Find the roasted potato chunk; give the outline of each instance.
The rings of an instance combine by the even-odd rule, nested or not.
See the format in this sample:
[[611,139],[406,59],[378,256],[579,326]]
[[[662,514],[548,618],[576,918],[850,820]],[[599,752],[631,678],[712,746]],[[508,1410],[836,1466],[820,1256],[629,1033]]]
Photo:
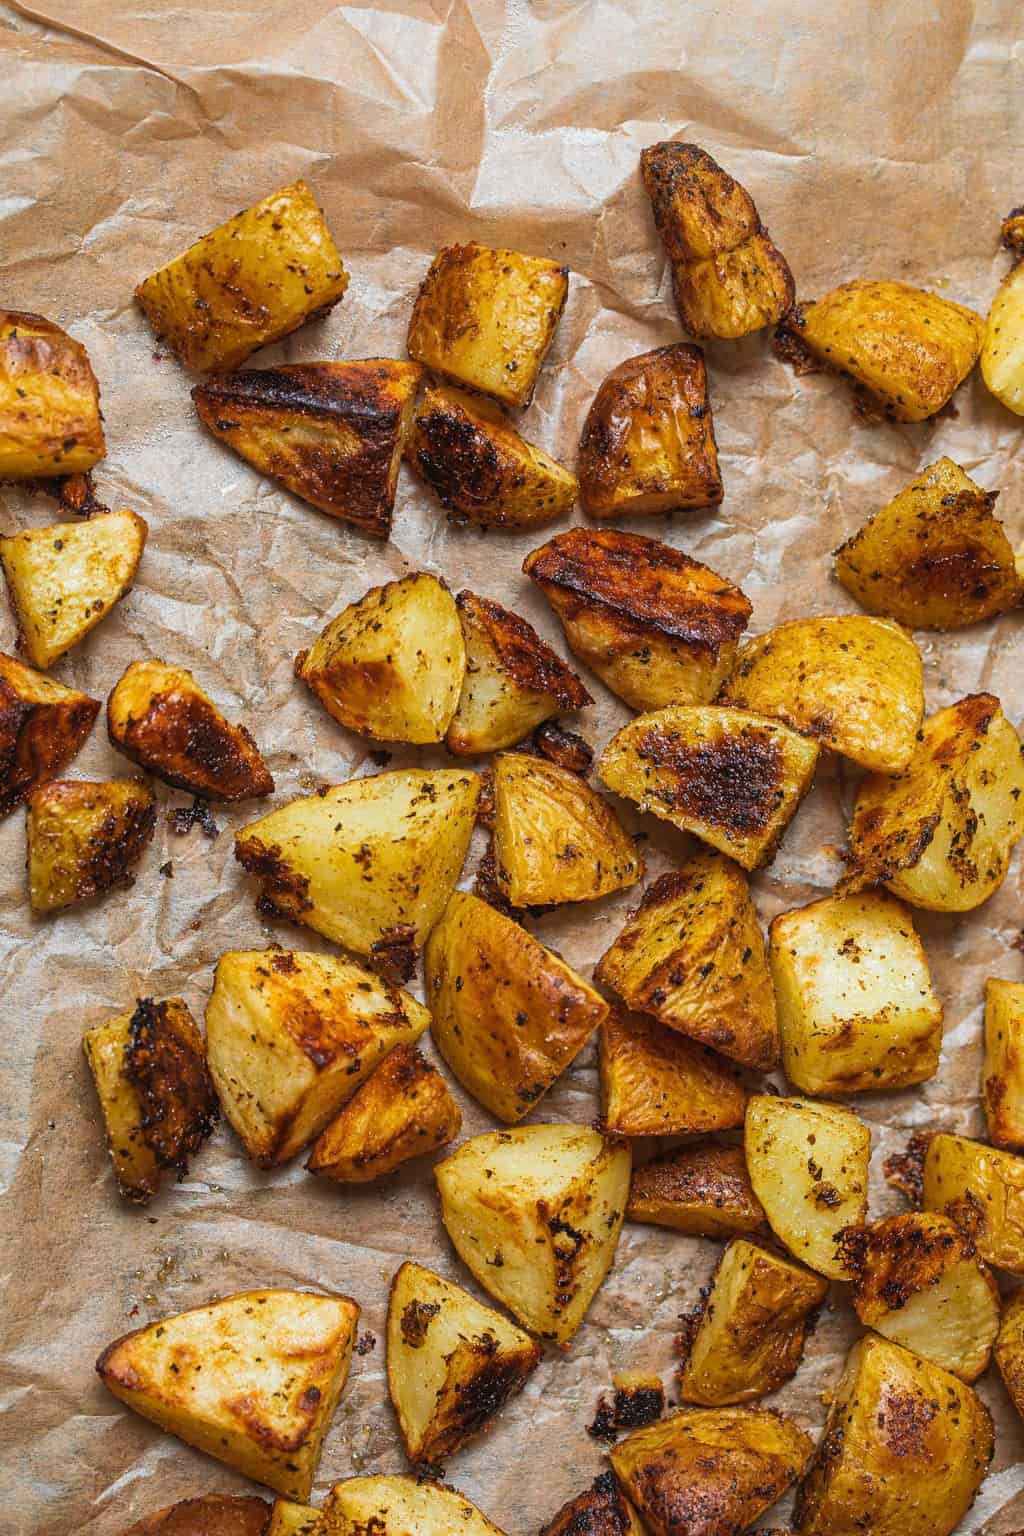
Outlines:
[[818,756],[818,745],[782,724],[737,708],[682,706],[641,715],[617,733],[606,746],[597,769],[606,787],[723,852],[749,871],[769,863],[812,780]]
[[472,243],[445,247],[435,258],[419,290],[410,322],[407,344],[410,356],[435,372],[514,407],[529,405],[545,354],[549,348],[568,295],[568,269],[554,261]]
[[122,1536],[290,1536],[281,1525],[275,1526],[267,1503],[261,1498],[212,1494],[181,1501],[133,1524]]
[[744,872],[729,859],[710,851],[696,853],[679,869],[661,876],[649,889],[595,969],[595,979],[618,994],[629,1007],[651,1014],[663,1024],[747,1065],[768,1071],[778,1063],[779,1045],[776,1005],[762,933]]
[[913,906],[940,911],[974,910],[1003,883],[1013,848],[1024,833],[1024,747],[995,696],[978,693],[940,711],[924,721],[913,757],[900,774],[870,774],[860,786],[849,831],[850,868],[835,889],[839,895],[880,883]]
[[313,796],[297,799],[244,828],[236,835],[235,857],[262,882],[261,909],[300,922],[360,955],[373,955],[395,943],[418,949],[440,916],[460,874],[472,834],[479,789],[478,776],[461,770],[397,770],[350,781]]
[[798,1536],[859,1536],[868,1529],[875,1536],[949,1536],[968,1510],[986,1473],[994,1449],[991,1414],[971,1388],[941,1368],[878,1336],[867,1336],[852,1347],[816,1450],[797,1496],[794,1518]]
[[105,455],[105,445],[99,405],[99,387],[85,348],[55,323],[33,313],[0,310],[0,480],[20,480],[86,473]]
[[502,1536],[501,1532],[464,1496],[451,1487],[412,1476],[395,1475],[351,1478],[335,1484],[321,1508],[321,1526],[317,1536],[402,1536],[450,1536],[456,1532],[461,1536]]
[[28,797],[36,786],[53,778],[80,750],[100,709],[99,701],[50,679],[11,656],[0,653],[0,817],[7,814]]
[[991,978],[986,982],[984,1023],[985,1053],[982,1075],[982,1096],[990,1140],[995,1146],[1024,1147],[1024,984]]
[[389,536],[401,458],[412,420],[415,398],[422,372],[418,365],[406,361],[372,358],[352,361],[303,363],[262,370],[245,370],[217,376],[193,389],[192,396],[200,419],[215,436],[264,474],[319,510],[385,540]]
[[994,1349],[995,1362],[1008,1392],[1018,1412],[1024,1417],[1024,1289],[1018,1289],[1007,1299]]
[[543,1529],[541,1536],[644,1536],[643,1528],[635,1511],[618,1487],[613,1473],[607,1472],[597,1478],[589,1490],[566,1503]]
[[742,1147],[706,1143],[684,1146],[633,1171],[627,1219],[664,1226],[692,1236],[723,1238],[738,1234],[761,1232],[765,1226],[765,1214],[751,1186]]
[[1016,207],[1002,222],[1001,232],[1002,242],[1014,255],[1014,265],[1004,278],[989,309],[980,359],[980,372],[987,388],[1008,409],[1018,415],[1024,415],[1024,267],[1020,264],[1024,253],[1024,215]]
[[[319,1510],[309,1505],[287,1500],[275,1500],[269,1520],[261,1536],[316,1536],[319,1529]],[[190,1536],[189,1532],[182,1536]]]
[[306,1166],[309,1170],[343,1184],[364,1183],[385,1176],[413,1158],[433,1152],[452,1141],[461,1130],[462,1116],[441,1074],[412,1046],[400,1045],[394,1048],[318,1136]]
[[79,781],[51,781],[32,791],[27,808],[28,875],[31,907],[37,914],[54,911],[134,881],[132,871],[151,839],[157,818],[154,793],[139,780],[116,780],[99,783]]
[[163,1171],[173,1169],[184,1178],[189,1160],[211,1134],[220,1113],[208,1064],[204,1042],[183,999],[139,999],[134,1009],[84,1033],[83,1045],[98,1097],[119,1192],[128,1200],[144,1204],[158,1191]]
[[326,313],[342,298],[349,280],[322,213],[307,183],[299,180],[275,192],[224,223],[135,287],[135,295],[157,337],[166,343],[186,367],[199,371],[234,369],[254,351],[289,334],[310,319]]
[[795,291],[790,269],[762,223],[751,196],[708,153],[695,144],[664,141],[645,148],[641,155],[641,175],[652,206],[656,226],[671,263],[676,303],[686,329],[695,337],[737,338],[776,323],[792,307]]
[[255,1162],[266,1168],[287,1160],[314,1138],[367,1080],[393,1047],[414,1044],[429,1024],[429,1013],[410,995],[352,961],[327,955],[276,950],[228,951],[219,959],[206,1012],[207,1044],[210,1068],[225,1115]]
[[483,527],[522,529],[541,525],[569,514],[578,494],[576,476],[541,449],[525,440],[492,402],[445,386],[429,385],[414,415],[405,457],[420,480],[438,497],[452,524],[470,522]]
[[1024,600],[1024,582],[1002,524],[992,513],[997,493],[985,492],[952,460],[945,456],[924,471],[836,551],[834,571],[839,580],[863,607],[913,628],[948,630],[968,626],[1016,607]]
[[431,1035],[442,1056],[462,1085],[496,1117],[511,1125],[526,1115],[577,1055],[609,1011],[605,1000],[564,962],[518,924],[469,892],[456,891],[428,940],[425,958],[425,990],[432,1016]]
[[628,1195],[631,1159],[628,1145],[605,1138],[589,1128],[572,1124],[534,1124],[472,1137],[435,1168],[444,1224],[454,1247],[477,1281],[532,1333],[567,1347],[614,1260]]
[[652,514],[717,505],[724,499],[703,352],[699,347],[679,342],[628,359],[612,370],[596,392],[583,428],[577,468],[581,501],[588,515],[601,518]]
[[536,582],[562,622],[571,650],[633,709],[645,711],[676,704],[709,704],[733,666],[739,640],[751,613],[751,605],[738,587],[665,543],[619,530],[575,527],[557,536],[527,556],[522,569]]
[[541,1350],[537,1342],[498,1313],[481,1304],[461,1288],[415,1263],[405,1262],[392,1281],[387,1318],[387,1366],[389,1391],[407,1453],[412,1461],[438,1467],[484,1427],[522,1387],[540,1360]]
[[747,1095],[733,1067],[720,1057],[649,1018],[612,1009],[602,1027],[600,1042],[600,1069],[604,1128],[611,1133],[628,1136],[689,1135],[733,1128],[743,1123]]
[[979,1256],[988,1263],[1018,1275],[1024,1275],[1024,1158],[961,1136],[941,1133],[929,1137],[923,1167],[922,1204],[925,1210],[944,1213],[974,1240]]
[[99,1377],[116,1397],[166,1431],[291,1499],[308,1500],[320,1456],[321,1447],[346,1381],[360,1308],[347,1297],[273,1288],[239,1293],[130,1332],[107,1347],[96,1362]]

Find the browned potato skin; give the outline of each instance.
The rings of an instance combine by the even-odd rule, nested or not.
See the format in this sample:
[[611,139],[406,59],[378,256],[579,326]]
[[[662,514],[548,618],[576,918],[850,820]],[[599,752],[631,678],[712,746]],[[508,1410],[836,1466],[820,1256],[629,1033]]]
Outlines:
[[1024,1415],[1024,1289],[1018,1289],[1006,1302],[994,1351],[995,1362],[1008,1392],[1019,1414]]
[[6,815],[29,796],[35,786],[55,776],[73,758],[83,744],[101,707],[99,701],[51,680],[10,655],[0,654],[0,816]]
[[644,353],[620,363],[603,381],[591,405],[582,433],[577,470],[582,504],[589,515],[600,518],[657,513],[717,505],[723,497],[703,353],[699,347],[681,342]]
[[33,912],[56,910],[104,892],[118,885],[134,883],[131,871],[152,838],[157,816],[154,793],[140,780],[99,782],[50,781],[32,791],[27,810],[28,858],[30,897]]
[[643,1536],[643,1529],[635,1511],[617,1486],[613,1472],[606,1472],[596,1479],[591,1489],[568,1501],[543,1529],[541,1536]]
[[0,310],[0,480],[18,480],[75,474],[89,471],[106,453],[99,406],[99,387],[84,347],[53,322],[33,313]]
[[925,1209],[944,1213],[972,1238],[981,1257],[989,1264],[1024,1277],[1024,1158],[1005,1150],[993,1148],[972,1139],[939,1132],[929,1137],[923,1163],[922,1203]]
[[439,1072],[413,1047],[400,1045],[390,1052],[376,1070],[317,1138],[306,1166],[312,1173],[324,1175],[343,1184],[365,1183],[387,1175],[412,1158],[432,1152],[452,1141],[461,1130],[462,1116]]
[[612,1009],[603,1025],[600,1038],[600,1064],[604,1129],[611,1134],[627,1136],[698,1134],[735,1128],[743,1123],[747,1094],[731,1063],[643,1015]]
[[742,1147],[708,1143],[685,1146],[634,1170],[626,1219],[668,1227],[692,1236],[719,1238],[765,1231],[765,1213],[751,1186]]
[[991,978],[986,982],[984,1027],[985,1033],[985,1054],[982,1075],[982,1095],[990,1141],[998,1147],[1024,1148],[1024,983]]
[[140,1520],[125,1531],[122,1536],[262,1536],[272,1508],[261,1498],[212,1494],[181,1501]]

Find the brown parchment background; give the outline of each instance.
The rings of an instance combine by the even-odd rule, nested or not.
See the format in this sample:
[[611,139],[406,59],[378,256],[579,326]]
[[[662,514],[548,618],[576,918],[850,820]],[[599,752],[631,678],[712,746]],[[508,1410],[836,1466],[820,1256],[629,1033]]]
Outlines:
[[[518,571],[535,538],[456,531],[403,471],[392,543],[382,548],[278,491],[200,431],[187,396],[192,379],[156,347],[130,297],[135,281],[235,211],[301,173],[318,192],[353,280],[335,313],[254,361],[400,355],[415,287],[440,243],[470,237],[561,258],[573,269],[571,296],[524,430],[571,463],[587,400],[611,365],[681,334],[636,166],[642,145],[670,134],[699,140],[751,188],[806,297],[853,275],[904,277],[985,309],[1005,266],[996,241],[999,216],[1024,196],[1019,168],[1024,52],[1016,0],[861,0],[721,0],[478,0],[179,0],[46,0],[0,7],[0,303],[49,314],[86,343],[101,382],[109,451],[98,477],[101,495],[148,518],[150,538],[134,592],[53,674],[103,698],[129,660],[149,653],[188,666],[229,713],[252,727],[278,780],[272,804],[369,768],[366,745],[333,724],[292,677],[292,657],[342,604],[417,566],[513,604],[564,650],[559,628]],[[4,1183],[2,1525],[13,1536],[110,1536],[165,1503],[243,1481],[118,1406],[91,1370],[100,1347],[129,1327],[246,1286],[335,1287],[357,1298],[378,1349],[358,1360],[325,1448],[318,1491],[354,1471],[405,1470],[385,1390],[382,1327],[390,1274],[410,1254],[469,1284],[440,1228],[429,1165],[355,1195],[310,1180],[298,1162],[269,1176],[253,1172],[223,1125],[186,1180],[140,1212],[117,1201],[79,1036],[142,994],[183,994],[200,1018],[217,956],[227,947],[320,944],[308,931],[261,921],[229,834],[268,805],[219,811],[220,840],[173,836],[164,817],[134,889],[41,921],[27,910],[23,812],[0,824],[0,1163]],[[754,631],[802,614],[852,609],[829,573],[828,551],[929,462],[948,452],[1000,498],[1012,540],[1024,543],[1023,426],[972,382],[957,396],[958,415],[920,426],[861,426],[843,386],[822,376],[797,381],[760,337],[707,349],[727,496],[715,513],[640,525],[740,581],[754,603]],[[447,1474],[512,1536],[533,1531],[605,1465],[584,1428],[613,1369],[650,1365],[669,1377],[676,1320],[709,1276],[718,1249],[649,1227],[627,1226],[616,1263],[568,1357],[549,1356],[494,1429],[451,1461]],[[948,1018],[941,1073],[923,1089],[855,1101],[874,1128],[875,1160],[922,1124],[977,1133],[982,984],[988,974],[1023,979],[1019,859],[1002,891],[976,915],[919,919]],[[831,759],[756,893],[764,919],[829,889],[851,795],[852,773]],[[1018,725],[1024,712],[1019,615],[952,637],[922,637],[930,709],[981,687],[999,694]],[[980,1385],[1000,1427],[995,1468],[962,1531],[1004,1534],[1024,1523],[1024,1432],[992,1371]],[[823,1318],[798,1377],[773,1399],[815,1430],[854,1327],[843,1306]],[[538,920],[534,928],[587,974],[636,893]],[[588,1121],[599,1108],[590,1049],[534,1114]],[[126,770],[98,725],[69,774],[96,778]],[[54,521],[52,503],[4,490],[0,531]],[[598,705],[583,716],[586,736],[602,744],[626,712],[591,678]],[[680,840],[651,823],[651,871],[680,853]],[[459,1090],[469,1135],[491,1125]],[[899,1205],[875,1172],[874,1214]],[[14,622],[0,603],[0,648],[14,646]],[[425,752],[396,754],[395,763],[442,761]],[[185,799],[159,787],[162,810]]]

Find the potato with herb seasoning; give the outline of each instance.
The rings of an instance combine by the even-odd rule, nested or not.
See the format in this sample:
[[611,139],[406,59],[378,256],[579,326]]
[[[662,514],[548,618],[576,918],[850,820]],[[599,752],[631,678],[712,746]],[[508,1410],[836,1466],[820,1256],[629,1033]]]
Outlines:
[[984,1024],[985,1052],[982,1071],[982,1099],[990,1140],[995,1146],[1024,1148],[1024,983],[990,978],[986,981]]
[[56,682],[11,656],[0,653],[0,816],[6,815],[29,797],[35,787],[55,777],[81,748],[101,707],[99,702],[84,693]]
[[982,1260],[1015,1275],[1024,1275],[1024,1158],[966,1137],[939,1132],[928,1137],[922,1172],[921,1202],[925,1210],[946,1214],[972,1239]]
[[343,1184],[361,1184],[387,1176],[411,1159],[431,1153],[454,1140],[461,1128],[462,1116],[441,1073],[411,1044],[397,1044],[320,1132],[306,1165],[310,1172]]
[[1013,255],[1014,264],[1002,281],[989,309],[980,359],[980,371],[986,387],[1007,409],[1018,415],[1024,415],[1024,248],[1024,210],[1015,207],[1001,223],[1001,242]]
[[502,1536],[501,1532],[466,1498],[454,1488],[418,1476],[398,1475],[351,1477],[334,1484],[322,1506],[316,1536],[392,1536]]
[[643,1015],[612,1008],[601,1028],[599,1059],[604,1127],[609,1133],[633,1137],[700,1134],[734,1128],[743,1123],[747,1094],[733,1065],[711,1051]]
[[28,875],[31,909],[38,913],[56,911],[114,888],[135,883],[132,871],[151,839],[157,821],[154,792],[140,780],[112,780],[99,783],[56,779],[34,789],[27,805]]
[[84,346],[55,323],[34,313],[0,310],[0,480],[24,480],[86,473],[106,454],[99,402],[99,387]]
[[765,1215],[750,1183],[743,1147],[705,1142],[680,1147],[634,1170],[627,1213],[629,1220],[659,1225],[693,1236],[721,1239],[740,1234],[759,1233],[765,1228]]

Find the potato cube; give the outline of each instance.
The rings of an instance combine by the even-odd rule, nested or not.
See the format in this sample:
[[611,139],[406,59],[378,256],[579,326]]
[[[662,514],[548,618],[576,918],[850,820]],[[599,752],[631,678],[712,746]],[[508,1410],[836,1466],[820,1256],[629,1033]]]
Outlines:
[[457,1137],[463,1119],[441,1074],[411,1045],[397,1045],[318,1136],[306,1166],[312,1172],[345,1184],[365,1183],[387,1175],[411,1159],[437,1150]]
[[752,1189],[742,1147],[703,1143],[681,1147],[634,1170],[626,1219],[668,1227],[692,1236],[723,1238],[738,1234],[761,1232],[765,1225],[765,1213]]
[[152,790],[139,780],[117,780],[98,783],[79,781],[51,781],[33,790],[27,808],[28,873],[31,910],[42,913],[58,910],[121,885],[134,883],[132,870],[152,838],[156,820],[156,804]]
[[1024,1415],[1024,1289],[1018,1289],[1006,1301],[994,1350],[995,1361],[1005,1386],[1019,1414]]
[[[269,1520],[262,1532],[262,1536],[317,1536],[320,1517],[319,1511],[312,1506],[291,1501],[277,1499],[274,1503]],[[183,1531],[182,1536],[197,1536],[197,1533]],[[198,1535],[205,1536],[205,1532]]]
[[646,1017],[613,1009],[602,1027],[600,1042],[600,1067],[604,1128],[610,1133],[629,1136],[689,1135],[735,1128],[743,1123],[747,1095],[732,1065],[705,1048]]
[[995,1146],[1024,1147],[1024,984],[991,978],[986,982],[984,1023],[985,1053],[982,1075],[982,1095],[990,1140]]
[[646,1536],[635,1511],[618,1487],[613,1473],[606,1472],[595,1480],[590,1489],[566,1503],[543,1529],[540,1536]]
[[261,1498],[212,1494],[183,1500],[133,1524],[122,1536],[299,1536],[299,1526],[287,1527],[276,1520],[273,1510],[268,1521],[268,1504]]
[[85,348],[53,322],[35,314],[0,309],[0,480],[20,480],[86,473],[105,455],[105,445],[99,405],[99,387]]
[[415,1476],[389,1475],[350,1478],[335,1484],[321,1508],[321,1524],[316,1536],[401,1536],[502,1536],[501,1532],[468,1499],[451,1487]]
[[28,797],[36,786],[54,777],[80,750],[100,709],[99,701],[50,679],[11,656],[0,653],[0,817],[7,814]]
[[1013,254],[1015,264],[1003,279],[989,310],[980,360],[980,372],[987,388],[1007,409],[1018,415],[1024,415],[1024,266],[1020,263],[1024,252],[1024,220],[1016,207],[1002,222],[1002,242]]
[[973,1240],[982,1259],[1013,1274],[1024,1275],[1024,1158],[961,1136],[941,1133],[929,1137],[923,1167],[922,1203],[925,1210],[941,1212],[952,1219]]

